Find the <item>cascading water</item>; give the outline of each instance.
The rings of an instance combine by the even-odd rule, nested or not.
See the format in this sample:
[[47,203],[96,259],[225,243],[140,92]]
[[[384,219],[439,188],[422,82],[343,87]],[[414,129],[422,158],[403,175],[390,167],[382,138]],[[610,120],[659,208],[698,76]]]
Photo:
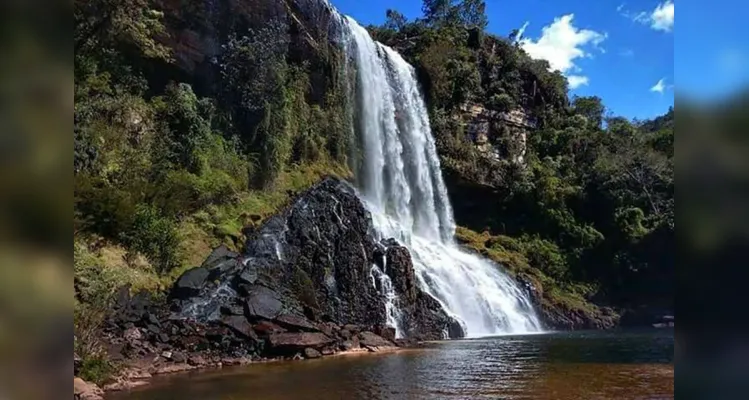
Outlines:
[[[535,311],[523,291],[496,265],[475,255],[462,251],[454,241],[455,225],[429,123],[427,110],[419,89],[414,70],[397,52],[373,40],[365,29],[349,17],[341,16],[332,7],[348,58],[346,75],[356,75],[350,83],[352,127],[361,158],[355,173],[360,195],[371,211],[375,228],[381,238],[395,238],[408,247],[413,259],[415,272],[421,288],[438,300],[446,311],[459,320],[469,337],[512,333],[536,332],[541,330]],[[388,323],[396,328],[397,335],[401,335],[397,302],[386,274],[374,265],[372,272],[373,282],[386,297]]]

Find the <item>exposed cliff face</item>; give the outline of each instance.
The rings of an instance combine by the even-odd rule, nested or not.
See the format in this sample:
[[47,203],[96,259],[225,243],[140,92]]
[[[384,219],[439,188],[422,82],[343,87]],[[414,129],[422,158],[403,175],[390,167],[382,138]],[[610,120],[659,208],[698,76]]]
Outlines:
[[219,75],[217,61],[230,37],[241,37],[248,34],[248,30],[266,28],[270,23],[279,24],[288,37],[288,48],[287,59],[291,62],[304,62],[309,64],[312,98],[318,102],[323,99],[333,80],[334,63],[331,58],[336,49],[332,42],[340,33],[335,31],[336,24],[330,24],[331,12],[325,1],[319,0],[206,0],[186,3],[176,0],[157,0],[166,17],[165,21],[167,32],[160,40],[172,50],[176,68],[181,70],[174,75],[181,75],[195,86],[198,91],[210,93],[215,87]]
[[524,164],[528,136],[536,127],[536,121],[522,109],[515,109],[508,112],[500,112],[488,109],[480,104],[472,103],[461,106],[459,117],[464,126],[464,132],[466,132],[466,139],[474,144],[480,153],[495,161],[507,160],[520,165]]
[[288,209],[267,221],[248,241],[241,255],[218,251],[211,255],[201,267],[188,271],[178,280],[172,293],[176,314],[206,322],[225,320],[228,316],[239,315],[243,323],[255,324],[265,321],[281,325],[310,326],[330,321],[338,325],[355,324],[382,332],[386,323],[385,299],[376,286],[371,275],[372,266],[387,260],[407,329],[405,333],[408,337],[422,339],[441,339],[446,331],[453,337],[462,337],[462,332],[454,327],[454,320],[446,315],[437,302],[417,287],[409,251],[392,240],[378,243],[373,234],[371,217],[350,186],[340,180],[328,178],[301,195]]

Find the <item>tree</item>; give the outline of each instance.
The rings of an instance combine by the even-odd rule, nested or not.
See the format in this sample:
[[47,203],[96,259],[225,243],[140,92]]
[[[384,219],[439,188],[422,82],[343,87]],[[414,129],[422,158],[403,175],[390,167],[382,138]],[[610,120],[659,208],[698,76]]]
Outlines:
[[578,97],[576,96],[573,100],[572,105],[575,113],[586,117],[591,127],[600,129],[603,123],[605,108],[600,97],[594,96]]
[[462,23],[467,26],[481,29],[485,29],[488,24],[488,20],[485,12],[486,8],[485,0],[464,0],[459,6],[459,16]]
[[406,24],[407,22],[406,16],[397,11],[389,8],[386,12],[386,17],[385,28],[397,31],[401,31]]
[[169,48],[156,41],[156,36],[165,34],[165,29],[163,23],[163,13],[155,8],[150,0],[75,0],[74,7],[74,51],[77,56],[92,49],[115,48],[122,44],[128,44],[136,46],[146,57],[168,59],[170,55]]
[[454,0],[424,0],[422,9],[424,16],[428,23],[435,25],[440,25],[448,22],[454,14],[454,8],[453,4]]

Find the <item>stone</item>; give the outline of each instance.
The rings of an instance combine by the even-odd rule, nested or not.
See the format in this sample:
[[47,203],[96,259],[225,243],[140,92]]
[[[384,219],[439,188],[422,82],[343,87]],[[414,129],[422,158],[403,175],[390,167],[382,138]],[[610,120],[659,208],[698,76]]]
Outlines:
[[197,267],[186,271],[179,277],[172,288],[171,294],[174,298],[181,299],[189,298],[198,295],[205,285],[209,276],[209,272],[207,268],[201,267]]
[[218,279],[239,269],[240,265],[239,261],[235,258],[231,258],[216,262],[213,266],[209,268],[209,273],[208,280],[211,281]]
[[139,328],[133,327],[134,328],[130,328],[126,329],[123,335],[124,338],[129,341],[140,340],[142,339],[142,334]]
[[274,320],[279,324],[293,330],[313,331],[317,331],[318,329],[313,323],[306,318],[301,316],[290,314],[281,314]]
[[227,304],[229,305],[224,305],[220,306],[220,312],[225,315],[244,315],[244,308],[242,305],[234,304]]
[[452,339],[455,339],[462,338],[466,335],[459,321],[452,319],[448,326],[448,337]]
[[238,276],[239,282],[251,285],[256,283],[258,278],[257,268],[253,265],[247,265],[241,272]]
[[360,326],[358,325],[350,324],[346,324],[341,328],[344,330],[346,330],[352,333],[353,334],[358,334],[362,330]]
[[115,294],[114,300],[116,309],[121,309],[127,307],[131,300],[130,293],[131,284],[127,284],[118,288]]
[[352,333],[352,332],[346,329],[342,329],[339,334],[340,334],[341,337],[346,340],[350,339],[353,334]]
[[199,367],[204,366],[207,364],[206,360],[201,355],[197,354],[196,355],[192,355],[187,359],[188,364]]
[[87,382],[80,378],[75,377],[73,390],[75,399],[86,400],[99,400],[103,399],[104,391],[96,385],[92,383]]
[[171,360],[177,363],[183,363],[187,360],[184,354],[176,351],[172,353],[172,355]]
[[250,290],[250,294],[245,307],[245,312],[248,317],[258,317],[270,320],[272,320],[276,318],[283,308],[283,304],[280,300],[280,296],[274,291],[264,286],[258,285],[254,285]]
[[221,318],[220,322],[231,329],[238,334],[244,337],[252,339],[256,341],[258,338],[252,326],[249,322],[244,316],[239,316],[234,315],[230,316],[225,316]]
[[349,351],[359,346],[354,347],[354,342],[350,340],[346,340],[341,343],[340,346],[339,346],[342,351]]
[[202,264],[201,267],[208,269],[214,268],[218,264],[223,261],[227,259],[235,259],[239,256],[237,253],[230,250],[224,245],[220,245],[219,247],[214,248],[210,255],[208,256]]
[[394,240],[391,239],[387,248],[386,253],[387,267],[385,271],[391,279],[394,289],[400,300],[410,304],[415,303],[418,289],[413,265],[409,250],[405,247],[397,244],[393,244]]
[[393,342],[395,341],[396,331],[394,327],[379,325],[381,326],[376,327],[376,331],[375,329],[376,334],[380,336],[386,340]]
[[323,356],[328,356],[334,354],[334,350],[332,348],[326,347],[327,348],[323,348],[321,352]]
[[268,344],[273,348],[288,348],[303,349],[307,347],[316,348],[320,348],[334,343],[335,341],[331,338],[320,332],[301,332],[299,333],[278,333],[270,335],[268,339]]
[[268,321],[261,321],[253,325],[253,329],[257,334],[262,335],[269,335],[275,333],[282,333],[288,331],[280,326],[272,322]]
[[360,344],[363,347],[392,347],[396,345],[380,336],[373,333],[373,332],[366,331],[359,334]]
[[167,334],[162,332],[158,336],[158,340],[163,343],[165,343],[169,342],[169,337]]
[[322,355],[319,351],[313,348],[304,348],[304,354],[305,358],[309,359],[313,359],[321,357]]

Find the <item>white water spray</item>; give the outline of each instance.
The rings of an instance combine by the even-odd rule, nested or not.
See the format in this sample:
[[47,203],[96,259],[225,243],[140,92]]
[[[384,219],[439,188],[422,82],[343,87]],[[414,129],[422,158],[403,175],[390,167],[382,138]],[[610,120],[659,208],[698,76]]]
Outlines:
[[[395,238],[409,248],[420,287],[438,300],[446,311],[459,320],[469,337],[513,333],[538,332],[541,327],[531,304],[517,284],[496,265],[475,255],[462,251],[454,241],[455,223],[443,179],[425,104],[419,89],[414,69],[394,50],[372,40],[368,32],[353,19],[336,15],[341,27],[345,49],[349,53],[356,76],[353,88],[353,126],[362,154],[362,161],[356,173],[360,193],[372,214],[374,225],[381,238]],[[385,295],[388,322],[401,334],[397,303],[387,274],[373,266],[372,280],[379,279],[381,292]]]

